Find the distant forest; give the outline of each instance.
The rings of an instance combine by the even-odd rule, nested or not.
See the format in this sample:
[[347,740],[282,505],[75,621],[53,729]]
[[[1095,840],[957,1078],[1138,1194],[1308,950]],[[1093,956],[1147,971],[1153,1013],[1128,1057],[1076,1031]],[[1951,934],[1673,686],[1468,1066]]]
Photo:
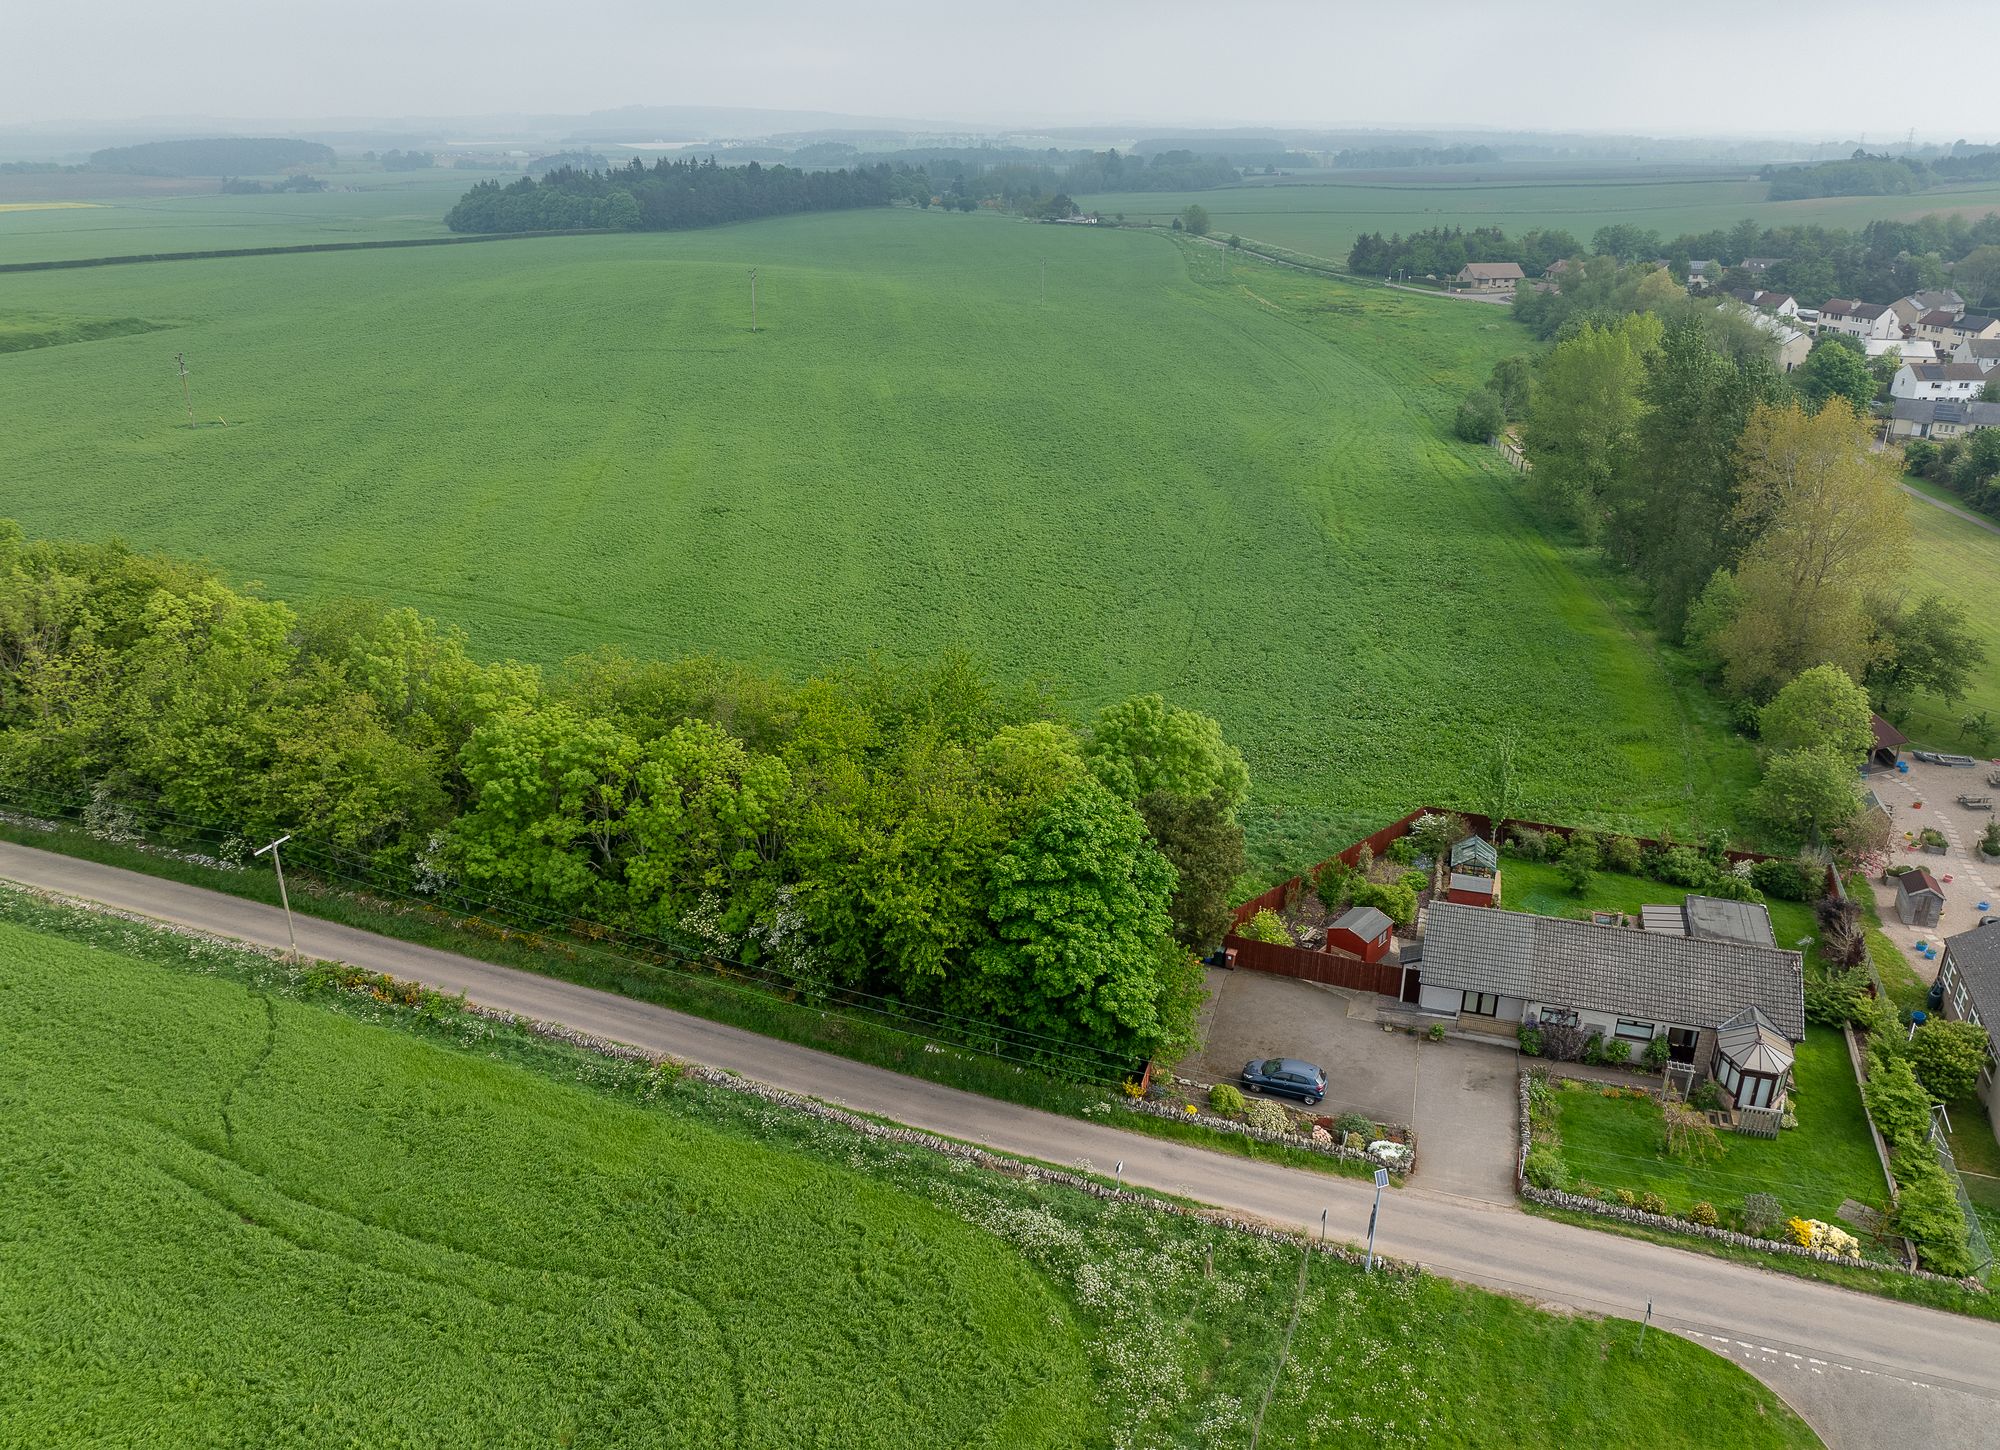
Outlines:
[[1760,175],[1770,183],[1769,199],[1775,201],[1830,196],[1910,194],[1945,185],[2000,179],[2000,147],[1959,147],[1952,154],[1929,160],[1870,154],[1858,149],[1849,159],[1800,168],[1764,167]]
[[302,140],[275,138],[219,138],[200,140],[164,141],[100,150],[90,155],[90,169],[134,175],[161,176],[233,176],[270,174],[296,167],[332,167],[337,159],[331,147]]
[[713,160],[661,160],[649,166],[639,159],[609,171],[559,167],[538,181],[528,176],[504,186],[495,180],[478,183],[446,214],[446,224],[453,232],[480,233],[579,229],[678,230],[788,214],[889,205],[898,196],[897,175],[886,165],[831,171],[805,171],[753,162],[743,167],[721,167]]

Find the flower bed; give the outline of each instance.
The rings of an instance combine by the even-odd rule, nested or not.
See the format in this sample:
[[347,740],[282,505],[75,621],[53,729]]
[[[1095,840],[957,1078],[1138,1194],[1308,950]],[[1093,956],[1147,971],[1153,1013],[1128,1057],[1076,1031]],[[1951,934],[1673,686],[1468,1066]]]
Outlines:
[[[1265,1097],[1250,1100],[1240,1116],[1203,1106],[1214,1095],[1216,1087],[1162,1073],[1155,1076],[1152,1096],[1128,1099],[1124,1105],[1131,1110],[1163,1118],[1194,1123],[1219,1131],[1318,1153],[1344,1161],[1386,1167],[1400,1179],[1414,1171],[1416,1159],[1415,1135],[1407,1125],[1369,1121],[1371,1131],[1359,1145],[1341,1131],[1342,1118],[1296,1111]],[[1255,1111],[1282,1113],[1287,1123],[1283,1129],[1259,1126],[1246,1118]]]

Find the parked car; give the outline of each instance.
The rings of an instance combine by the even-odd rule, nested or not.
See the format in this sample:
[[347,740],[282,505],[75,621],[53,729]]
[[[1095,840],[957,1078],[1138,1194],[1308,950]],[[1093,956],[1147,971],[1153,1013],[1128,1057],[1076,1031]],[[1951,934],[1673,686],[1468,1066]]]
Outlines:
[[1327,1083],[1326,1074],[1317,1065],[1297,1059],[1275,1058],[1252,1061],[1246,1064],[1241,1078],[1244,1090],[1298,1098],[1310,1106],[1323,1100]]

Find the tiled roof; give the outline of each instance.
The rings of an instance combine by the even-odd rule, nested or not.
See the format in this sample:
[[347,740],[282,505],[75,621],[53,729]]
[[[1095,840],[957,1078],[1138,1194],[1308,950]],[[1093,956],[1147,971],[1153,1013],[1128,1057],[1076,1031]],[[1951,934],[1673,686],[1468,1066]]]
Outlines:
[[1484,262],[1467,263],[1460,275],[1477,280],[1520,280],[1525,275],[1518,264],[1511,262],[1488,263]]
[[1984,377],[1984,373],[1973,363],[1910,362],[1906,364],[1917,381],[1974,381]]
[[1797,952],[1433,901],[1428,909],[1422,981],[1429,987],[1490,992],[1545,1003],[1691,1027],[1718,1027],[1748,1007],[1757,1006],[1790,1041],[1803,1040],[1805,1026],[1801,960]]
[[1924,314],[1918,319],[1919,325],[1935,327],[1949,326],[1957,322],[1957,315],[1947,310],[1934,310]]
[[1945,939],[1946,950],[1977,1009],[1982,1022],[1988,1025],[1989,1035],[2000,1036],[2000,922],[1993,922]]

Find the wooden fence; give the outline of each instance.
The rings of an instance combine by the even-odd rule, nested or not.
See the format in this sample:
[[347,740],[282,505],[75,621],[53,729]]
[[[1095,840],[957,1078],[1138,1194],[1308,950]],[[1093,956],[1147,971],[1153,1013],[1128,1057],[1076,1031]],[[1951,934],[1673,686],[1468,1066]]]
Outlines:
[[1302,949],[1243,938],[1231,934],[1224,937],[1224,948],[1235,951],[1237,967],[1278,974],[1323,984],[1396,996],[1401,992],[1402,968],[1394,963],[1369,963],[1344,952]]

